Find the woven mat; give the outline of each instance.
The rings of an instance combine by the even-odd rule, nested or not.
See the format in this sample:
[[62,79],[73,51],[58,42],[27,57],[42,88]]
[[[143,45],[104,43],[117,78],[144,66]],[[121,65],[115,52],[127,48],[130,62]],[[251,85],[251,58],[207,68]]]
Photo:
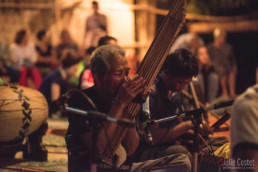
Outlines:
[[65,141],[63,136],[66,131],[66,129],[68,125],[67,119],[48,119],[49,128],[46,135],[44,136],[43,137],[43,144],[47,148],[48,152],[48,161],[43,162],[31,161],[27,161],[22,159],[22,152],[18,152],[15,156],[15,159],[11,160],[8,160],[8,162],[4,162],[5,165],[0,167],[0,171],[6,172],[27,171],[29,172],[32,171],[42,172],[40,171],[49,172],[67,172],[67,168],[68,164],[67,159],[67,151]]

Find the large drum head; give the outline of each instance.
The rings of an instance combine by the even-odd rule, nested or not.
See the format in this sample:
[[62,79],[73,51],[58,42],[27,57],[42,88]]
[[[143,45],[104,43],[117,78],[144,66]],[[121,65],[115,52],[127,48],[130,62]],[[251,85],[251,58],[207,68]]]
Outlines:
[[8,85],[0,86],[0,142],[7,142],[12,141],[23,138],[36,130],[47,120],[48,114],[48,105],[46,100],[44,96],[38,91],[30,88],[19,86]]

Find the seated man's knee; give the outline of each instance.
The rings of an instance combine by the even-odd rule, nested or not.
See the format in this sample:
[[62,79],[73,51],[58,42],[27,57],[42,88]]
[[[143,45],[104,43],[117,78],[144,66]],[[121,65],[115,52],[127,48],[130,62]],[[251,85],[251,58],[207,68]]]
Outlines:
[[217,81],[218,82],[219,81],[219,77],[217,73],[214,72],[210,74],[210,80]]
[[169,154],[177,154],[175,153],[187,154],[189,151],[187,148],[181,145],[173,145],[171,146],[170,146],[166,148],[166,152]]
[[186,154],[174,154],[169,157],[171,157],[171,161],[168,163],[168,167],[169,166],[173,167],[173,170],[178,169],[175,171],[186,172],[190,172],[192,167],[191,162],[189,158]]
[[188,156],[188,158],[191,162],[192,160],[192,155],[190,151],[184,146],[180,145],[174,145],[169,147],[168,147],[166,151],[167,153],[172,154],[183,154],[187,156]]

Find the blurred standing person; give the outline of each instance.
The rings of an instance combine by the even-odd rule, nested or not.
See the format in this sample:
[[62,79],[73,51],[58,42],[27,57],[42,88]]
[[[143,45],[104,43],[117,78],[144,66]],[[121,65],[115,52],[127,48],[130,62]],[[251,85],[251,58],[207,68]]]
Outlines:
[[99,6],[97,1],[92,1],[92,4],[93,14],[86,18],[86,26],[84,35],[83,40],[83,47],[86,48],[92,46],[96,47],[100,38],[107,35],[107,17],[103,14],[99,13]]
[[211,57],[212,63],[216,71],[219,75],[220,79],[220,84],[222,92],[222,96],[234,98],[236,98],[235,87],[236,81],[237,67],[235,59],[231,45],[226,42],[226,38],[227,34],[225,30],[222,28],[215,28],[214,32],[213,33],[214,41],[208,44],[207,46],[209,53]]
[[27,31],[23,29],[21,30],[20,30],[16,33],[14,42],[10,47],[11,59],[13,63],[13,68],[17,68],[20,70],[21,74],[19,81],[19,84],[23,86],[27,86],[28,75],[29,76],[31,76],[33,80],[35,89],[39,89],[40,85],[41,85],[42,79],[38,69],[35,65],[37,61],[37,57],[36,53],[35,48],[32,44],[29,43],[29,35]]
[[54,49],[53,48],[49,41],[49,37],[46,31],[44,30],[42,30],[37,33],[38,45],[37,43],[36,48],[38,59],[37,66],[38,66],[41,73],[43,77],[45,76],[58,66],[59,64],[56,58]]

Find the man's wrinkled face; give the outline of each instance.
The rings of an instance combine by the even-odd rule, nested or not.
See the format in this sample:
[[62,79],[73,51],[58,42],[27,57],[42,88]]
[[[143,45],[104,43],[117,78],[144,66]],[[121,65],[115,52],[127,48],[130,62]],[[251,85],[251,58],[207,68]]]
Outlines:
[[128,76],[130,68],[129,69],[128,64],[126,58],[122,58],[120,57],[114,60],[110,63],[111,67],[109,71],[104,75],[102,81],[101,80],[102,86],[102,87],[106,92],[106,93],[114,98],[116,95],[119,89],[124,82],[125,80]]

